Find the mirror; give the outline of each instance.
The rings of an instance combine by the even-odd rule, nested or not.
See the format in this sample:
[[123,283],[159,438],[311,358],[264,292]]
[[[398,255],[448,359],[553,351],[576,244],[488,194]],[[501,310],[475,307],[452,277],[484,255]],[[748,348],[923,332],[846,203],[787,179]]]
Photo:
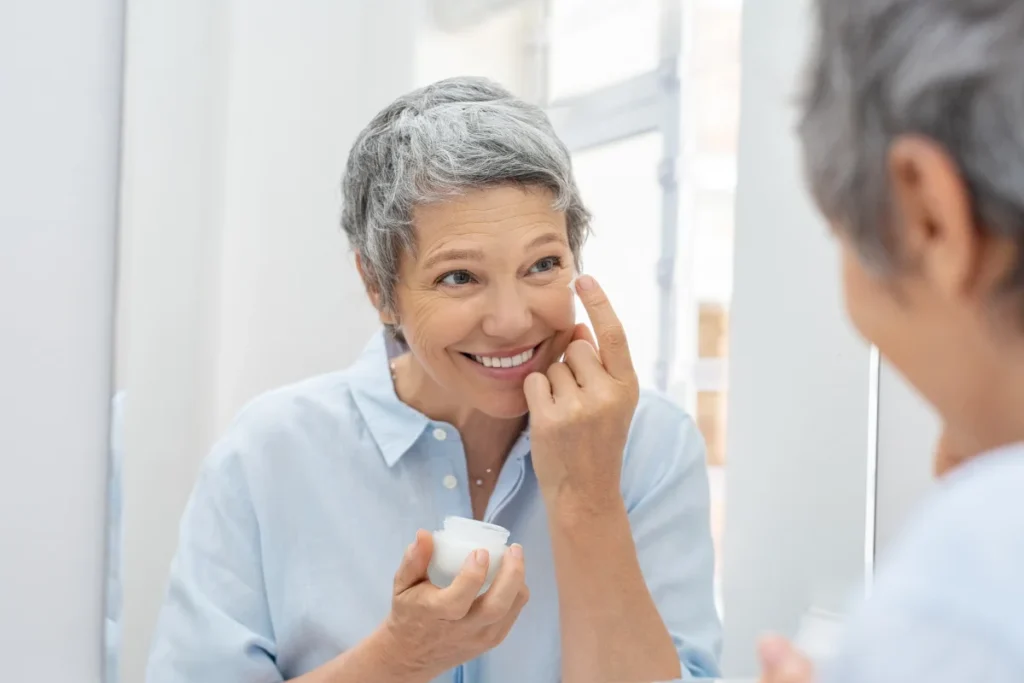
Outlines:
[[[391,610],[394,574],[417,530],[438,531],[448,516],[476,518],[506,528],[525,551],[531,595],[516,628],[489,655],[438,669],[479,681],[556,680],[559,666],[558,584],[544,491],[553,474],[528,458],[538,425],[510,419],[525,412],[525,397],[504,387],[521,364],[556,361],[575,331],[536,297],[559,281],[558,301],[569,306],[574,254],[570,244],[530,246],[508,238],[545,226],[571,240],[546,186],[486,188],[415,215],[417,245],[443,245],[467,214],[499,216],[479,250],[488,285],[460,261],[416,303],[432,270],[418,260],[398,279],[407,296],[402,316],[384,315],[409,341],[386,331],[366,287],[388,282],[378,243],[362,232],[364,280],[342,222],[365,226],[368,216],[343,207],[342,176],[354,142],[375,115],[400,95],[453,76],[483,76],[506,87],[529,112],[545,111],[571,158],[580,200],[592,213],[593,236],[582,249],[584,269],[598,278],[623,322],[645,414],[672,434],[651,427],[648,445],[674,439],[699,474],[678,477],[626,450],[622,496],[631,521],[643,528],[644,502],[654,506],[660,480],[696,503],[670,513],[685,521],[685,530],[648,529],[676,540],[647,555],[648,538],[637,535],[635,557],[654,591],[648,599],[685,641],[676,654],[692,672],[714,673],[719,637],[729,323],[739,86],[741,3],[706,0],[646,0],[642,2],[399,0],[369,3],[341,0],[330,3],[129,3],[112,464],[107,640],[109,680],[162,681],[302,676],[366,639]],[[459,405],[470,394],[483,414],[503,418],[486,429]],[[190,641],[207,649],[191,659],[174,651]],[[420,394],[426,381],[462,392]],[[221,656],[224,668],[200,668]]]

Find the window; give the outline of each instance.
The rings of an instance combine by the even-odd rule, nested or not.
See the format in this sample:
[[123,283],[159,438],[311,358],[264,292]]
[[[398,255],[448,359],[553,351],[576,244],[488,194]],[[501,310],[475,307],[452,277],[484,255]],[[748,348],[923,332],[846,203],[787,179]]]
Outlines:
[[549,97],[559,99],[586,93],[656,69],[659,59],[658,33],[660,22],[660,0],[553,0],[550,4]]
[[684,257],[690,265],[690,299],[683,302],[688,314],[684,321],[694,326],[680,334],[696,341],[688,361],[677,365],[676,381],[686,387],[684,399],[691,406],[707,444],[712,506],[711,521],[719,569],[725,524],[726,480],[729,305],[732,293],[733,273],[733,233],[740,95],[740,47],[742,3],[738,0],[686,0],[686,42],[690,47],[682,60],[681,73],[685,103],[682,119],[686,142],[682,163],[685,200],[681,224],[690,226],[689,252]]
[[[659,318],[659,289],[655,274],[659,260],[662,225],[661,214],[661,192],[657,172],[662,146],[660,133],[648,133],[579,152],[574,157],[574,171],[584,199],[593,216],[593,233],[584,250],[583,270],[602,274],[602,282],[612,302],[629,302],[629,306],[617,306],[616,311],[627,330],[650,330],[651,322]],[[641,384],[654,387],[657,379],[657,335],[652,332],[645,334],[633,334],[630,338],[630,350]]]

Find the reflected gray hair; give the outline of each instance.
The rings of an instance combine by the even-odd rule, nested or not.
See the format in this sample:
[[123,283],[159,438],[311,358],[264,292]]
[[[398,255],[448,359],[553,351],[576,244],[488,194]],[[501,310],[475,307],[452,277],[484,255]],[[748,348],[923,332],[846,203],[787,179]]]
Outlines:
[[[903,265],[888,194],[887,154],[892,141],[900,135],[917,134],[939,143],[954,160],[968,190],[978,230],[1009,239],[1024,250],[1024,3],[1020,0],[817,0],[819,38],[811,59],[799,130],[809,184],[822,211],[856,246],[865,264],[881,273]],[[1024,261],[1020,261],[1005,284],[1012,289],[1024,289]]]
[[544,111],[516,97],[498,84],[482,78],[461,77],[441,81],[400,97],[375,116],[357,138],[350,152],[343,180],[342,226],[353,248],[360,256],[368,287],[379,295],[381,308],[394,311],[394,295],[401,253],[415,249],[412,215],[414,206],[448,200],[466,191],[509,184],[548,189],[554,196],[554,208],[565,213],[569,245],[578,264],[591,219],[581,200],[573,177],[569,152],[556,135]]

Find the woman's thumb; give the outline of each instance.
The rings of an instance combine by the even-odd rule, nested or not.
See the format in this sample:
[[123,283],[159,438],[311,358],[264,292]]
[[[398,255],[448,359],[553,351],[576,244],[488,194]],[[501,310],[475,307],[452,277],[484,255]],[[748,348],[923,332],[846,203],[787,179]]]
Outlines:
[[407,548],[395,577],[394,590],[396,595],[427,579],[427,570],[433,551],[433,539],[430,533],[423,530],[419,530],[413,543]]

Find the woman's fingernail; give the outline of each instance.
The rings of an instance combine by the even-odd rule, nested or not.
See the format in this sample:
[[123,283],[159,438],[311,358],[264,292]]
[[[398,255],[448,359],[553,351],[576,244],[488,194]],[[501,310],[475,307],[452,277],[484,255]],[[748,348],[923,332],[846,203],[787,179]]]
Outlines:
[[595,288],[596,282],[592,276],[588,275],[580,275],[576,280],[576,285],[579,291],[585,291]]
[[519,544],[516,543],[511,545],[510,549],[511,555],[517,559],[523,559],[523,547]]
[[474,561],[478,567],[482,567],[486,564],[488,557],[488,552],[482,549],[478,549],[474,551],[473,556]]

